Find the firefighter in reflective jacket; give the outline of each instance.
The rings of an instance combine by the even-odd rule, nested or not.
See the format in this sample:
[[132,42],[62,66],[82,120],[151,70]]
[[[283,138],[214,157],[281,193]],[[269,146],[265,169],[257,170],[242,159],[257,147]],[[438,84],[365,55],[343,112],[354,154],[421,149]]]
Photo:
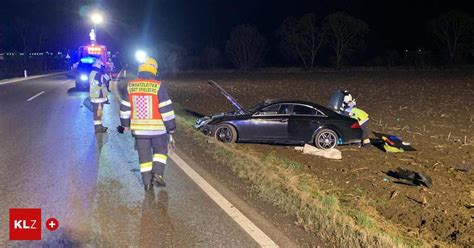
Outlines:
[[107,94],[108,94],[105,82],[102,71],[103,63],[100,59],[96,59],[92,67],[92,70],[89,76],[89,80],[90,88],[89,93],[90,100],[92,104],[93,109],[94,121],[95,133],[103,133],[107,131],[107,127],[104,127],[102,122],[103,108],[104,104],[107,100]]
[[343,108],[343,114],[344,114],[353,118],[357,120],[363,132],[361,142],[361,146],[365,146],[370,144],[370,139],[368,138],[368,134],[367,125],[369,120],[369,116],[366,112],[359,108],[357,108],[356,100],[352,98],[352,96],[348,91],[344,91],[345,97],[344,95]]
[[157,79],[158,65],[155,59],[148,57],[145,63],[139,65],[138,76],[135,80],[129,81],[127,88],[127,92],[124,92],[123,100],[121,101],[120,112],[121,125],[117,129],[121,134],[125,130],[130,129],[135,139],[135,148],[138,152],[141,173],[146,192],[152,190],[154,185],[160,187],[166,186],[163,176],[167,160],[168,146],[172,138],[171,135],[176,130],[175,117],[172,102],[165,86]]

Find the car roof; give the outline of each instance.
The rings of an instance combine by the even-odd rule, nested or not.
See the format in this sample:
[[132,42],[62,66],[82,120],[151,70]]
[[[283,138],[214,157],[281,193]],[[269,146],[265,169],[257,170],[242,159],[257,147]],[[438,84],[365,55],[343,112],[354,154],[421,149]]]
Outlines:
[[318,104],[306,101],[298,100],[292,100],[274,99],[268,99],[263,102],[262,107],[265,107],[274,104],[280,104],[284,103],[293,104],[300,104],[312,106],[322,110],[328,110],[333,111],[331,110]]

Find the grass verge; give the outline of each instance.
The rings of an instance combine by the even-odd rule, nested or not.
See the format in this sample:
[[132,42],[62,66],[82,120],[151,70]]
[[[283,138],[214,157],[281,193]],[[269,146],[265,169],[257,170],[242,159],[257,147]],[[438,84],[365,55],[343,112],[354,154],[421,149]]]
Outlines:
[[423,241],[409,238],[401,231],[376,214],[375,211],[363,211],[359,208],[346,206],[341,203],[339,198],[333,194],[329,194],[322,190],[315,176],[305,171],[304,165],[290,160],[280,158],[275,154],[271,153],[265,154],[259,154],[247,147],[220,143],[209,137],[203,135],[192,128],[195,118],[182,112],[178,112],[177,123],[180,130],[205,148],[213,158],[230,167],[232,171],[252,185],[260,197],[270,202],[286,212],[297,217],[298,223],[306,229],[338,247],[423,247],[429,245]]

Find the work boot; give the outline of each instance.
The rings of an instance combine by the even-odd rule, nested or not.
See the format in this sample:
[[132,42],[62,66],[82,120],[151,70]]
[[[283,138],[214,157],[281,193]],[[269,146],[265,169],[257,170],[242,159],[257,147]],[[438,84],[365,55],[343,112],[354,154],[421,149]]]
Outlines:
[[95,130],[95,133],[103,133],[107,132],[107,130],[108,128],[103,126],[99,126],[101,127],[97,127]]
[[154,174],[153,175],[152,180],[154,184],[158,187],[166,187],[166,184],[164,180],[162,175]]
[[151,183],[147,184],[146,185],[145,183],[144,188],[146,192],[150,192],[153,191],[153,184]]

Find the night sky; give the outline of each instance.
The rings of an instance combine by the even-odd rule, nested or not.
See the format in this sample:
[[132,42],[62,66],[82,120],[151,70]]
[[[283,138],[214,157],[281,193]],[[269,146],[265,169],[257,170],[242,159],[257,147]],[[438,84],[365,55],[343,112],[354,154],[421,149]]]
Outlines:
[[256,26],[270,41],[275,38],[274,33],[285,17],[292,16],[297,17],[309,12],[314,12],[321,18],[328,14],[338,11],[344,11],[367,22],[371,30],[367,38],[366,53],[374,55],[393,48],[398,50],[422,48],[430,48],[430,38],[426,31],[426,22],[442,13],[452,9],[460,9],[474,17],[474,0],[468,0],[420,0],[416,1],[400,0],[314,0],[310,1],[250,0],[135,0],[131,1],[121,0],[83,1],[59,0],[3,0],[0,12],[0,30],[4,32],[0,50],[13,49],[18,48],[18,40],[12,26],[15,19],[26,20],[31,28],[44,25],[47,35],[44,48],[55,48],[76,47],[88,42],[87,32],[92,25],[87,18],[87,11],[98,7],[106,13],[107,22],[98,28],[98,39],[115,49],[128,49],[145,44],[150,46],[164,40],[185,47],[190,54],[197,53],[210,42],[223,49],[233,27],[240,24],[248,24]]

